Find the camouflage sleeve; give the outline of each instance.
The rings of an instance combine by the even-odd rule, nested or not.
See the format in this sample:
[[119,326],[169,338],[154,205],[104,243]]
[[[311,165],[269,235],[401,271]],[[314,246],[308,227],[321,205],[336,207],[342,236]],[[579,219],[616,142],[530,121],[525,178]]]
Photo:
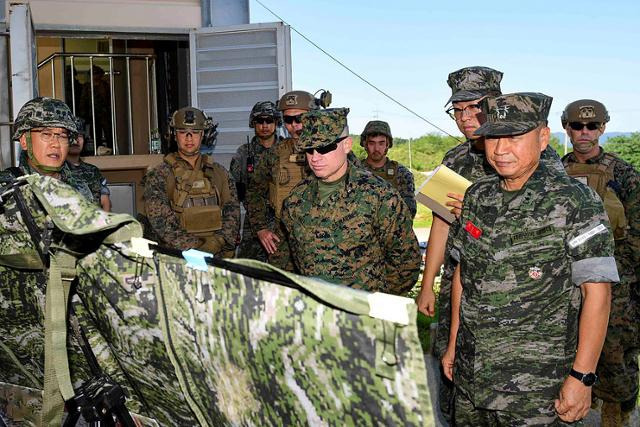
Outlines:
[[414,177],[409,169],[401,165],[400,164],[397,171],[398,189],[410,212],[411,218],[412,220],[415,216],[417,211],[417,207],[415,197],[415,192]]
[[237,150],[232,159],[230,163],[229,172],[231,176],[235,182],[242,182],[243,180],[242,166],[243,152],[245,145],[241,145]]
[[269,210],[268,198],[269,190],[269,182],[271,182],[271,171],[277,160],[276,155],[276,149],[266,151],[254,171],[254,175],[251,184],[247,189],[246,200],[247,213],[252,230],[258,231],[269,228],[268,216]]
[[575,199],[573,210],[567,217],[565,236],[565,247],[571,262],[572,281],[574,285],[579,286],[586,282],[618,282],[619,278],[614,257],[614,242],[609,222],[601,202],[595,192],[586,186],[581,186],[582,192]]
[[416,282],[419,274],[420,260],[420,252],[418,242],[412,227],[412,222],[408,208],[401,200],[398,194],[393,191],[387,191],[383,196],[377,213],[379,226],[380,240],[384,247],[386,266],[386,287],[385,292],[393,294],[401,295],[412,289]]
[[229,174],[225,170],[225,174],[227,177],[230,194],[230,200],[226,202],[222,208],[223,219],[222,224],[222,229],[215,233],[225,239],[225,250],[235,250],[239,233],[240,221],[240,205],[237,196],[235,183]]
[[163,245],[183,250],[200,246],[202,244],[202,240],[196,236],[189,233],[181,227],[179,220],[171,207],[166,188],[166,181],[169,173],[168,168],[164,168],[162,163],[161,165],[148,171],[143,180],[144,191],[143,196],[147,218],[156,235],[160,237]]
[[628,254],[630,265],[636,265],[638,279],[640,282],[640,173],[634,169],[632,165],[618,163],[625,166],[615,169],[616,180],[621,182],[619,194],[625,210],[625,214],[628,224],[628,238],[627,236]]

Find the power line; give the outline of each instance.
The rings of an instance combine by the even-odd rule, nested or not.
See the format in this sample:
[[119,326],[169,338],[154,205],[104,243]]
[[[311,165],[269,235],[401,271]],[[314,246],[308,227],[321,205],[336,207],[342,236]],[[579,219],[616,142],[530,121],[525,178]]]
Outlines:
[[275,17],[290,27],[293,31],[299,35],[309,43],[353,75],[388,99],[407,111],[416,117],[449,136],[460,141],[456,136],[450,134],[450,133],[443,129],[394,98],[359,74],[317,44],[306,36],[264,4],[261,0],[254,0]]

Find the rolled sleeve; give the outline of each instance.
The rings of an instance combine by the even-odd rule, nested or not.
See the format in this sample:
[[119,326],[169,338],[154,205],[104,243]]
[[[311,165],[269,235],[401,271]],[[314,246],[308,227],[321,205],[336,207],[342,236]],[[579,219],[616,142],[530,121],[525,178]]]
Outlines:
[[614,256],[609,256],[607,257],[596,257],[583,259],[576,261],[571,264],[572,280],[575,286],[580,286],[584,283],[614,283],[619,282],[619,277]]

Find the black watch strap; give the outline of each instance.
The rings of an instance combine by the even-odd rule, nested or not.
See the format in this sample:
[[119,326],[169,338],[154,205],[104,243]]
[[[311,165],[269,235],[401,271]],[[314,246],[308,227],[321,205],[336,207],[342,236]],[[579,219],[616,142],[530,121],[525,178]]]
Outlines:
[[577,371],[573,369],[570,370],[570,375],[582,382],[584,385],[589,387],[593,385],[594,385],[598,378],[596,374],[592,372],[586,373],[582,373]]

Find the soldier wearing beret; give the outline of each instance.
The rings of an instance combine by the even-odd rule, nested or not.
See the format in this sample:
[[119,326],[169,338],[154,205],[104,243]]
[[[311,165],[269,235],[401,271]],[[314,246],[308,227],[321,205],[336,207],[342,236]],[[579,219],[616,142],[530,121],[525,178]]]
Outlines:
[[420,254],[417,240],[413,231],[410,212],[400,196],[388,183],[353,165],[347,159],[352,146],[352,140],[349,136],[347,122],[348,109],[340,108],[321,111],[311,111],[303,115],[301,135],[296,144],[297,150],[304,153],[312,173],[293,190],[283,205],[282,219],[288,234],[294,261],[300,272],[304,275],[317,277],[356,288],[402,295],[415,284],[419,273]]
[[410,170],[398,162],[387,157],[387,152],[393,145],[393,139],[389,125],[386,121],[375,120],[367,123],[360,137],[360,145],[367,151],[367,156],[361,163],[362,166],[374,174],[384,179],[388,182],[398,191],[409,208],[412,218],[415,217],[417,208],[416,205],[414,179]]
[[603,426],[624,425],[635,407],[638,394],[638,337],[640,333],[638,322],[638,277],[640,262],[640,175],[633,166],[599,146],[599,137],[604,133],[609,117],[606,107],[596,100],[582,99],[568,104],[561,117],[561,121],[573,145],[573,151],[562,158],[568,174],[588,185],[597,192],[602,200],[612,226],[615,242],[615,256],[620,277],[620,284],[612,289],[612,307],[606,339],[596,372],[600,380],[594,387],[594,395],[603,401],[601,413]]
[[611,229],[601,202],[594,191],[570,177],[553,172],[540,161],[540,154],[548,144],[550,132],[546,122],[552,98],[539,93],[519,93],[485,99],[486,122],[475,133],[485,137],[486,158],[497,173],[477,181],[467,191],[458,229],[453,239],[452,255],[458,262],[453,278],[450,339],[442,361],[444,372],[456,385],[454,423],[460,425],[550,425],[581,420],[587,413],[591,404],[591,389],[597,378],[594,373],[606,333],[610,302],[611,283],[618,281]]

